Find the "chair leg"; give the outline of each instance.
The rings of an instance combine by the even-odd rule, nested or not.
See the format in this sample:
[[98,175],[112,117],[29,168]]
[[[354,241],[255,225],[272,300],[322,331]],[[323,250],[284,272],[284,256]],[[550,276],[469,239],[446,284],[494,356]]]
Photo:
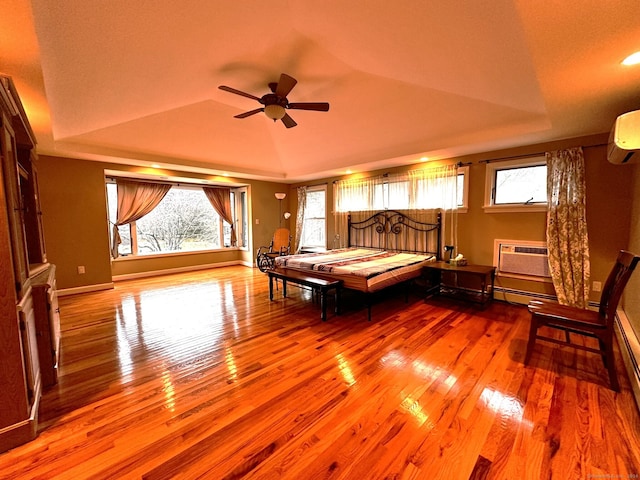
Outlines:
[[525,365],[528,365],[532,355],[534,349],[537,333],[537,327],[538,329],[536,318],[532,313],[530,326],[529,337],[527,345],[527,349],[524,362]]

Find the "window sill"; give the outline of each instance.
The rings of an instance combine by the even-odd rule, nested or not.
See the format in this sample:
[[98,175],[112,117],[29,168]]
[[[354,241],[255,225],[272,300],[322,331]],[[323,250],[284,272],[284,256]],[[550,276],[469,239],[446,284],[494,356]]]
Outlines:
[[532,213],[537,212],[547,212],[547,205],[512,205],[487,205],[483,206],[484,213],[521,213],[528,212]]
[[170,252],[153,254],[143,255],[122,255],[115,259],[111,259],[112,262],[122,262],[147,259],[162,258],[185,256],[218,253],[225,252],[247,250],[243,247],[228,247],[224,248],[207,250],[184,251],[178,252]]
[[300,248],[300,253],[317,253],[326,252],[327,248],[323,246],[311,246],[303,247],[305,246],[301,247]]

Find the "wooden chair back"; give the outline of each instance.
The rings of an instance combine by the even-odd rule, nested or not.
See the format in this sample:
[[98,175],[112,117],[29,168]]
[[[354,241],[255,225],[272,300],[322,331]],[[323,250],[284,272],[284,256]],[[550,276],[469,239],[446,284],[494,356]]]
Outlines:
[[599,311],[600,315],[606,319],[607,323],[613,322],[616,314],[616,310],[625,287],[632,273],[639,261],[640,257],[630,252],[622,250],[618,255],[616,262],[605,282],[601,297]]
[[275,232],[273,238],[271,251],[274,253],[278,253],[281,255],[285,255],[289,254],[291,237],[290,232],[287,228],[278,228]]

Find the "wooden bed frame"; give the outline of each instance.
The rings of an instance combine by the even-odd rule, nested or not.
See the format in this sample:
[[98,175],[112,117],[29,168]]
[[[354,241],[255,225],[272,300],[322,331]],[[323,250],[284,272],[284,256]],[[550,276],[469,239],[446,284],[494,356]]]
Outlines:
[[[373,214],[369,212],[349,213],[348,218],[348,247],[369,248],[396,252],[435,256],[436,260],[441,260],[441,213],[436,213],[436,222],[426,222],[415,219],[404,212],[392,210],[385,210]],[[352,290],[359,291],[365,294],[369,320],[371,316],[372,294],[378,291],[398,284],[410,282],[421,275],[421,270],[415,270],[406,274],[387,279],[373,290],[370,289],[366,279],[356,279],[325,272],[315,271],[304,271],[309,276],[332,281],[339,280],[342,287]],[[288,271],[300,271],[284,267],[277,267],[276,271],[281,275],[286,276]],[[360,220],[353,217],[362,217]]]

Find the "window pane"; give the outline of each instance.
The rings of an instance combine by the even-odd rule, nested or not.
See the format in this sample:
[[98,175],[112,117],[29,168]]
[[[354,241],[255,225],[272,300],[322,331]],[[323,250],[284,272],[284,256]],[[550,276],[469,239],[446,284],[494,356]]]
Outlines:
[[150,213],[136,222],[139,254],[152,254],[165,252],[188,251],[219,248],[221,244],[220,233],[220,219],[201,189],[191,189],[172,187],[159,205]]
[[132,253],[131,229],[130,225],[123,225],[118,227],[118,231],[120,236],[121,242],[118,246],[118,255],[123,256],[131,255]]
[[324,195],[324,191],[312,191],[307,193],[307,198],[305,210],[305,217],[324,217],[325,207]]
[[505,169],[496,170],[495,193],[494,204],[514,204],[537,203],[544,203],[547,201],[546,186],[546,177],[547,169],[546,165],[538,165],[526,167]]
[[464,174],[458,174],[457,177],[457,189],[456,193],[457,197],[457,206],[461,207],[464,206]]
[[[223,221],[222,223],[223,233],[223,247],[231,247],[231,225]],[[231,218],[234,219],[236,218],[236,206],[235,201],[236,195],[234,191],[230,191],[230,202]]]
[[303,246],[324,246],[325,244],[324,237],[325,239],[325,223],[324,219],[305,219],[304,233],[304,237]]
[[326,230],[325,226],[326,206],[326,194],[325,190],[307,191],[307,198],[304,216],[304,220],[301,243],[304,246],[326,246]]
[[386,208],[398,210],[409,208],[409,182],[403,181],[405,182],[391,182],[384,184],[387,188],[388,194],[386,205]]
[[460,197],[457,192],[457,185],[461,182],[457,175],[455,184],[452,177],[441,177],[418,181],[415,183],[416,187],[415,196],[416,194],[416,205],[423,209],[433,209],[440,208],[451,209],[457,207],[452,203],[457,202]]
[[247,195],[245,191],[240,191],[240,201],[242,216],[241,214],[242,232],[242,240],[239,239],[239,245],[244,247],[248,246],[248,214]]
[[[109,228],[109,235],[110,245],[112,245],[113,239],[113,231],[112,226],[116,223],[117,217],[117,185],[114,183],[107,183],[107,198],[109,221],[111,222]],[[129,225],[118,226],[118,231],[122,242],[118,246],[118,254],[122,256],[131,255],[132,251],[132,247],[130,229]]]

